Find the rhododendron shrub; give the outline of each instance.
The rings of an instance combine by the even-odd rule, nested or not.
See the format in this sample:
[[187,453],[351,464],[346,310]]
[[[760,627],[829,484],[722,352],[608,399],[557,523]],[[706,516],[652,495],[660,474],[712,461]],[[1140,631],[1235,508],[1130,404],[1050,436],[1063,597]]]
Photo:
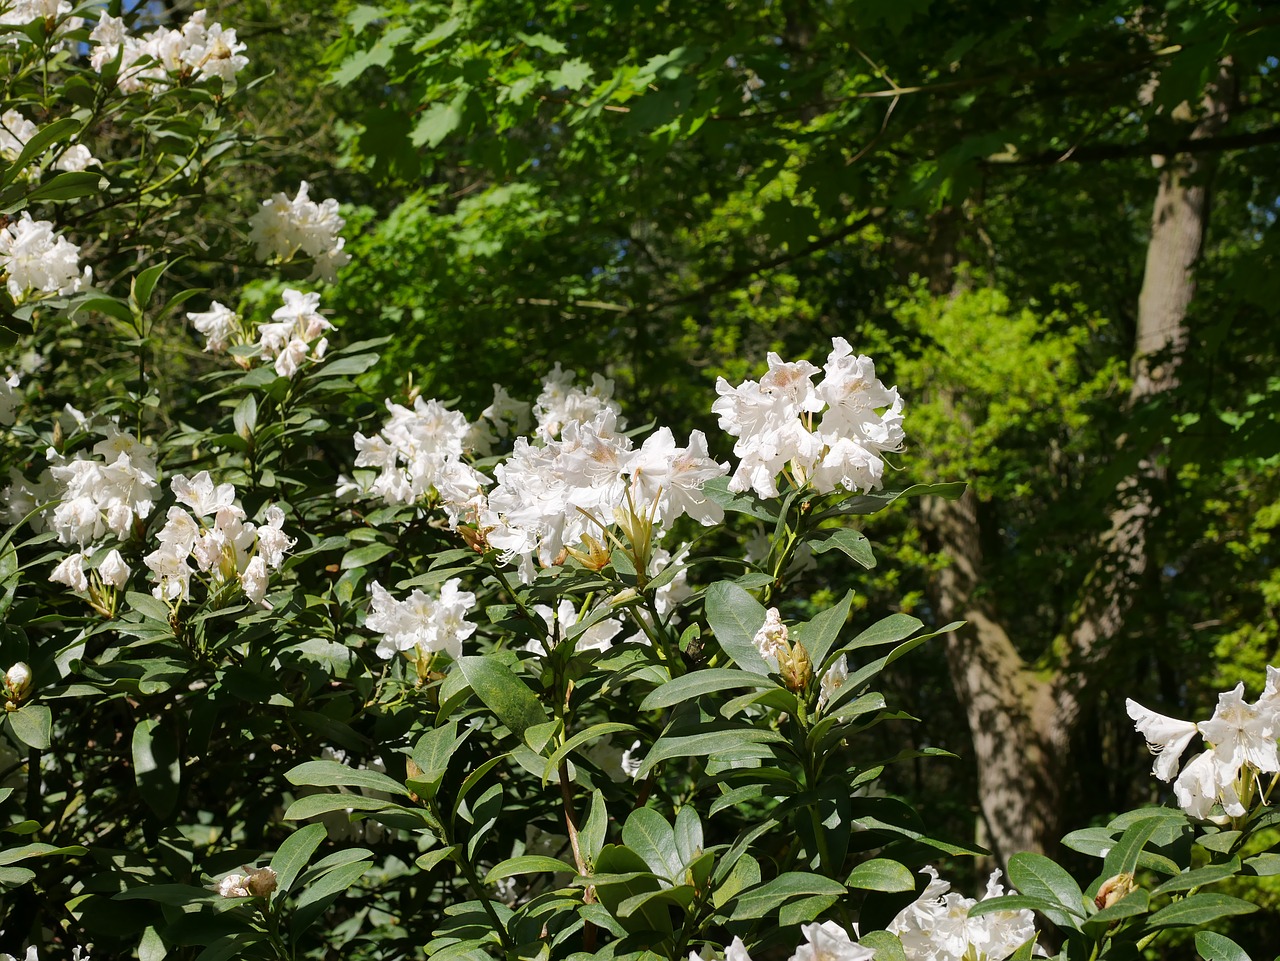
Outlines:
[[[0,395],[8,528],[0,539],[0,663],[4,701],[0,950],[11,956],[189,958],[651,958],[939,961],[1132,958],[1171,929],[1202,926],[1254,907],[1210,886],[1275,871],[1269,803],[1277,774],[1277,675],[1253,704],[1235,690],[1199,725],[1130,707],[1181,807],[1150,807],[1068,835],[1066,845],[1102,863],[1086,885],[1041,854],[1015,854],[976,900],[941,878],[983,851],[932,834],[924,815],[876,786],[886,766],[941,753],[927,749],[872,753],[867,732],[906,721],[876,688],[885,669],[958,625],[928,625],[906,613],[854,611],[860,575],[876,562],[863,519],[915,496],[957,497],[962,485],[909,486],[895,481],[910,452],[910,402],[843,336],[813,347],[814,360],[762,357],[759,379],[708,384],[701,428],[683,436],[624,405],[607,373],[550,369],[532,398],[495,384],[492,405],[468,411],[436,397],[370,395],[364,387],[383,341],[355,341],[325,306],[325,287],[348,262],[340,206],[309,183],[242,202],[240,225],[184,248],[168,219],[201,214],[204,178],[248,145],[234,140],[234,92],[253,69],[253,50],[203,12],[149,29],[96,8],[55,3],[4,6],[7,108],[0,137],[0,259],[7,366]],[[282,290],[268,322],[252,323],[227,262]],[[185,151],[121,150],[100,132],[107,120],[138,138],[188,136]],[[813,565],[844,591],[813,611],[798,574]],[[1203,958],[1243,957],[1226,936],[1200,932]],[[73,91],[93,91],[99,112],[77,111]],[[1181,756],[1198,734],[1207,748],[1178,772]],[[65,376],[89,355],[101,377]]]

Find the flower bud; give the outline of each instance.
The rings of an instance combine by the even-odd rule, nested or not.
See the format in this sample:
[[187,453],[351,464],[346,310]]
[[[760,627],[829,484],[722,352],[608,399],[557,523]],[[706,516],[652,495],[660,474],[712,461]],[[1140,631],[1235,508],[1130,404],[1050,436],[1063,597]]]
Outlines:
[[588,549],[584,552],[574,548],[567,548],[569,554],[589,569],[598,572],[610,563],[611,557],[608,547],[589,534],[583,534],[582,543]]
[[245,879],[245,887],[250,895],[258,897],[268,897],[277,889],[277,874],[271,867],[262,867],[249,874]]
[[4,685],[6,693],[12,701],[23,701],[30,691],[32,678],[31,670],[25,662],[17,662],[7,670],[4,676]]
[[806,690],[812,678],[812,662],[805,647],[798,641],[779,650],[778,655],[779,672],[782,676],[789,690],[798,694]]
[[1133,874],[1123,873],[1113,876],[1102,883],[1095,897],[1095,904],[1100,910],[1111,907],[1132,892],[1138,887]]

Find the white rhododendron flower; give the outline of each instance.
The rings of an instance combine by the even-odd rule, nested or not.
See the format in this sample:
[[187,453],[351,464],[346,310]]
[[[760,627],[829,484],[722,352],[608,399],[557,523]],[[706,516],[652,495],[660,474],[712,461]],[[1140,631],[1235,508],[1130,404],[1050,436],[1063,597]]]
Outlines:
[[103,584],[119,590],[124,589],[131,573],[131,569],[117,549],[111,549],[98,566],[97,571]]
[[86,593],[89,588],[88,580],[84,570],[85,555],[79,551],[67,556],[57,565],[49,576],[49,580],[54,583],[59,583],[71,588],[75,593]]
[[848,679],[848,671],[847,658],[842,654],[828,669],[823,675],[820,681],[820,690],[817,708],[820,712],[831,700]]
[[[950,891],[950,883],[940,879],[936,870],[928,866],[921,870],[932,879],[917,900],[897,915],[886,930],[899,937],[908,961],[1001,961],[1035,938],[1034,915],[1030,910],[998,911],[972,918],[967,914],[977,901]],[[1000,871],[995,871],[990,877],[983,900],[1000,897],[1005,893],[1000,881]],[[1043,955],[1045,951],[1037,946],[1037,953]]]
[[337,270],[349,263],[351,258],[343,249],[345,241],[339,234],[346,221],[339,215],[337,200],[328,199],[318,204],[309,198],[309,183],[302,181],[295,197],[291,200],[284,192],[276,193],[249,219],[251,230],[250,241],[255,244],[257,257],[264,262],[289,262],[300,252],[311,258],[315,264],[312,275],[332,283],[336,280]]
[[882,454],[902,449],[902,402],[895,388],[886,388],[875,376],[873,362],[867,356],[855,356],[845,338],[834,338],[820,384],[813,381],[820,369],[805,361],[786,363],[774,352],[768,354],[769,370],[759,382],[748,381],[734,388],[722,377],[715,386],[719,398],[711,408],[720,418],[720,427],[737,439],[733,452],[741,459],[728,488],[734,492],[753,490],[760,497],[778,497],[777,477],[787,470],[796,484],[810,483],[818,493],[830,493],[840,488],[859,493],[882,487],[884,466]]
[[753,644],[773,670],[777,671],[779,667],[779,654],[789,650],[789,633],[787,627],[782,622],[778,608],[769,608],[766,613],[766,619],[753,638]]
[[[38,127],[16,110],[10,109],[0,114],[0,158],[9,163],[15,162],[32,137],[38,132]],[[81,144],[74,144],[63,148],[53,166],[61,171],[83,171],[87,166],[99,164],[87,147]],[[19,175],[24,176],[38,172],[40,158],[36,157],[36,165]],[[55,145],[45,149],[57,149]]]
[[234,311],[215,300],[207,312],[188,312],[187,317],[197,331],[204,335],[206,339],[205,352],[221,353],[240,340],[242,333],[241,319]]
[[267,506],[262,525],[248,520],[244,509],[235,503],[235,488],[229,484],[216,484],[207,470],[189,478],[180,474],[171,478],[170,487],[181,506],[170,507],[164,525],[156,537],[159,547],[142,559],[156,581],[152,594],[167,603],[189,599],[192,578],[201,574],[212,587],[235,583],[253,603],[267,606],[265,599],[270,573],[280,568],[286,552],[295,542],[282,533],[283,511],[276,505]]
[[[57,26],[54,35],[59,37],[68,32],[80,29],[84,24],[83,17],[69,16],[76,7],[70,0],[5,0],[0,6],[0,25],[11,26],[23,26],[35,21],[56,22]],[[16,30],[0,34],[0,47],[19,47],[30,41],[26,35]],[[60,40],[52,46],[54,50],[63,49],[69,41]],[[30,957],[35,955],[32,947]]]
[[623,431],[624,422],[611,399],[613,383],[597,376],[588,390],[574,386],[574,374],[557,367],[547,376],[533,412],[537,420],[534,437],[516,437],[511,454],[487,477],[469,465],[469,458],[485,455],[496,440],[527,424],[527,409],[495,384],[494,401],[475,423],[437,401],[416,397],[412,409],[387,401],[390,417],[376,435],[355,434],[356,466],[378,469],[374,480],[343,479],[343,491],[360,497],[367,491],[391,503],[442,507],[453,530],[465,524],[470,543],[495,547],[504,563],[515,564],[525,583],[533,579],[537,568],[563,563],[571,552],[590,565],[607,563],[606,544],[615,525],[644,541],[642,553],[653,576],[663,568],[653,561],[666,556],[657,541],[681,515],[707,526],[723,520],[723,508],[702,493],[705,483],[729,470],[709,457],[705,436],[695,430],[686,447],[678,447],[670,429],[658,429],[637,449]]
[[302,293],[290,288],[283,291],[284,305],[273,312],[272,322],[259,326],[259,345],[263,357],[273,361],[278,376],[291,377],[308,361],[317,362],[323,359],[329,344],[323,333],[334,329],[333,325],[318,312],[319,293]]
[[0,270],[11,298],[17,303],[34,296],[71,295],[91,282],[92,272],[89,267],[79,268],[79,247],[55,233],[51,222],[31,220],[30,214],[23,212],[21,218],[0,229]]
[[633,779],[638,775],[643,763],[643,759],[639,754],[642,748],[642,742],[637,739],[626,749],[622,753],[619,764],[622,772],[627,779]]
[[102,14],[90,36],[93,47],[89,62],[98,73],[119,57],[120,61],[116,82],[121,91],[127,93],[148,89],[155,96],[185,77],[199,82],[216,76],[227,86],[234,84],[237,74],[249,63],[243,52],[247,47],[238,41],[234,30],[223,28],[219,23],[207,24],[206,10],[197,10],[179,29],[157,28],[142,38],[131,35],[122,19]]
[[219,895],[225,898],[245,898],[251,896],[246,886],[247,877],[239,874],[232,874],[225,877],[218,882],[217,889]]
[[460,506],[479,495],[491,481],[465,463],[462,457],[469,452],[472,427],[461,413],[450,410],[438,401],[418,396],[411,409],[387,400],[386,405],[391,416],[377,435],[367,437],[359,433],[355,434],[356,467],[378,467],[379,475],[372,483],[371,492],[391,504],[415,502],[424,498],[440,497],[455,524]]
[[536,435],[548,439],[557,437],[567,424],[576,423],[580,424],[595,421],[603,410],[612,410],[615,415],[617,430],[624,430],[626,426],[619,407],[612,399],[615,387],[614,382],[597,373],[593,375],[591,387],[581,388],[575,385],[576,371],[564,371],[557,361],[552,371],[543,380],[542,389],[532,409],[536,422]]
[[84,548],[106,536],[108,530],[121,540],[129,537],[137,520],[145,519],[152,511],[157,469],[150,449],[112,424],[107,424],[105,438],[92,448],[93,458],[78,454],[69,459],[49,448],[50,471],[59,503],[49,519],[49,526],[58,534],[59,542],[76,544]]
[[0,380],[0,426],[11,426],[15,421],[17,408],[22,401],[23,395],[19,389],[21,380],[18,374],[12,374],[6,378]]
[[388,659],[401,652],[412,659],[427,656],[441,650],[456,660],[462,654],[462,642],[473,635],[478,625],[466,620],[466,616],[475,606],[476,598],[473,593],[461,590],[461,581],[453,578],[442,585],[438,596],[432,597],[416,587],[405,601],[398,600],[375,580],[371,585],[372,603],[366,622],[367,629],[383,635],[376,649],[377,656]]
[[800,930],[808,943],[798,946],[790,961],[873,961],[875,954],[873,949],[860,945],[851,939],[845,929],[833,921],[803,925]]
[[[735,936],[732,942],[725,948],[724,955],[724,961],[753,961],[740,937]],[[689,957],[689,961],[705,961],[697,952],[691,951]]]
[[[1243,817],[1247,812],[1246,799],[1255,795],[1254,785],[1261,774],[1280,774],[1280,751],[1276,742],[1280,734],[1280,669],[1268,666],[1266,688],[1254,705],[1244,701],[1244,683],[1219,695],[1217,707],[1211,719],[1197,723],[1177,720],[1151,711],[1131,699],[1125,701],[1128,713],[1156,756],[1153,773],[1163,781],[1174,780],[1173,791],[1180,807],[1191,817],[1211,819],[1216,803],[1228,817]],[[1209,746],[1178,771],[1183,753],[1198,733]]]

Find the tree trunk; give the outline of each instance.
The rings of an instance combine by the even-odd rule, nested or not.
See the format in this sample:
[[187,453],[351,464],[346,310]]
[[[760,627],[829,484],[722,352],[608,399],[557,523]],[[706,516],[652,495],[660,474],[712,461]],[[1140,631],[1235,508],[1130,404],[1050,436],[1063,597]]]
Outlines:
[[938,614],[942,621],[965,620],[967,625],[947,638],[946,653],[951,681],[966,714],[977,763],[982,839],[1003,868],[1011,854],[1023,850],[1050,853],[1058,832],[1058,797],[1056,770],[1043,744],[1042,730],[1053,721],[1051,688],[1030,673],[984,592],[979,590],[982,580],[982,553],[976,499],[970,490],[954,503],[931,497],[925,507],[926,517],[939,548],[951,562],[940,574],[937,589]]

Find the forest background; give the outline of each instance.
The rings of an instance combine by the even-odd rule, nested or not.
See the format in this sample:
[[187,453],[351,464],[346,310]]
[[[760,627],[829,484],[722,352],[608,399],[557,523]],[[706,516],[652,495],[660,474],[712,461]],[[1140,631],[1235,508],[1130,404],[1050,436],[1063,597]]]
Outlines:
[[[380,5],[239,0],[206,5],[248,42],[256,82],[238,101],[254,140],[246,162],[204,184],[200,218],[169,224],[171,246],[199,251],[208,237],[244,228],[231,215],[303,180],[344,204],[351,261],[326,299],[349,341],[395,335],[362,383],[373,395],[450,397],[478,410],[496,383],[527,397],[554,363],[615,378],[622,403],[680,431],[713,426],[707,403],[717,378],[754,377],[767,349],[795,358],[843,335],[911,400],[901,482],[968,481],[960,501],[925,500],[868,527],[881,561],[854,604],[915,614],[932,628],[962,618],[968,625],[887,675],[888,700],[927,723],[877,733],[956,754],[886,769],[884,784],[1002,862],[1019,849],[1072,857],[1056,845],[1061,834],[1161,796],[1124,708],[1127,695],[1177,717],[1208,714],[1215,692],[1243,680],[1256,692],[1280,640],[1280,577],[1271,561],[1280,513],[1277,214],[1280,203],[1280,17],[1267,2],[954,2],[903,0],[759,3],[461,1]],[[159,383],[172,392],[210,364],[175,317],[170,337],[187,345]],[[283,284],[257,282],[219,294],[263,320]],[[827,566],[808,585],[815,612],[850,586]],[[186,286],[204,286],[199,256],[173,268]],[[157,23],[186,16],[191,4],[151,5]]]

